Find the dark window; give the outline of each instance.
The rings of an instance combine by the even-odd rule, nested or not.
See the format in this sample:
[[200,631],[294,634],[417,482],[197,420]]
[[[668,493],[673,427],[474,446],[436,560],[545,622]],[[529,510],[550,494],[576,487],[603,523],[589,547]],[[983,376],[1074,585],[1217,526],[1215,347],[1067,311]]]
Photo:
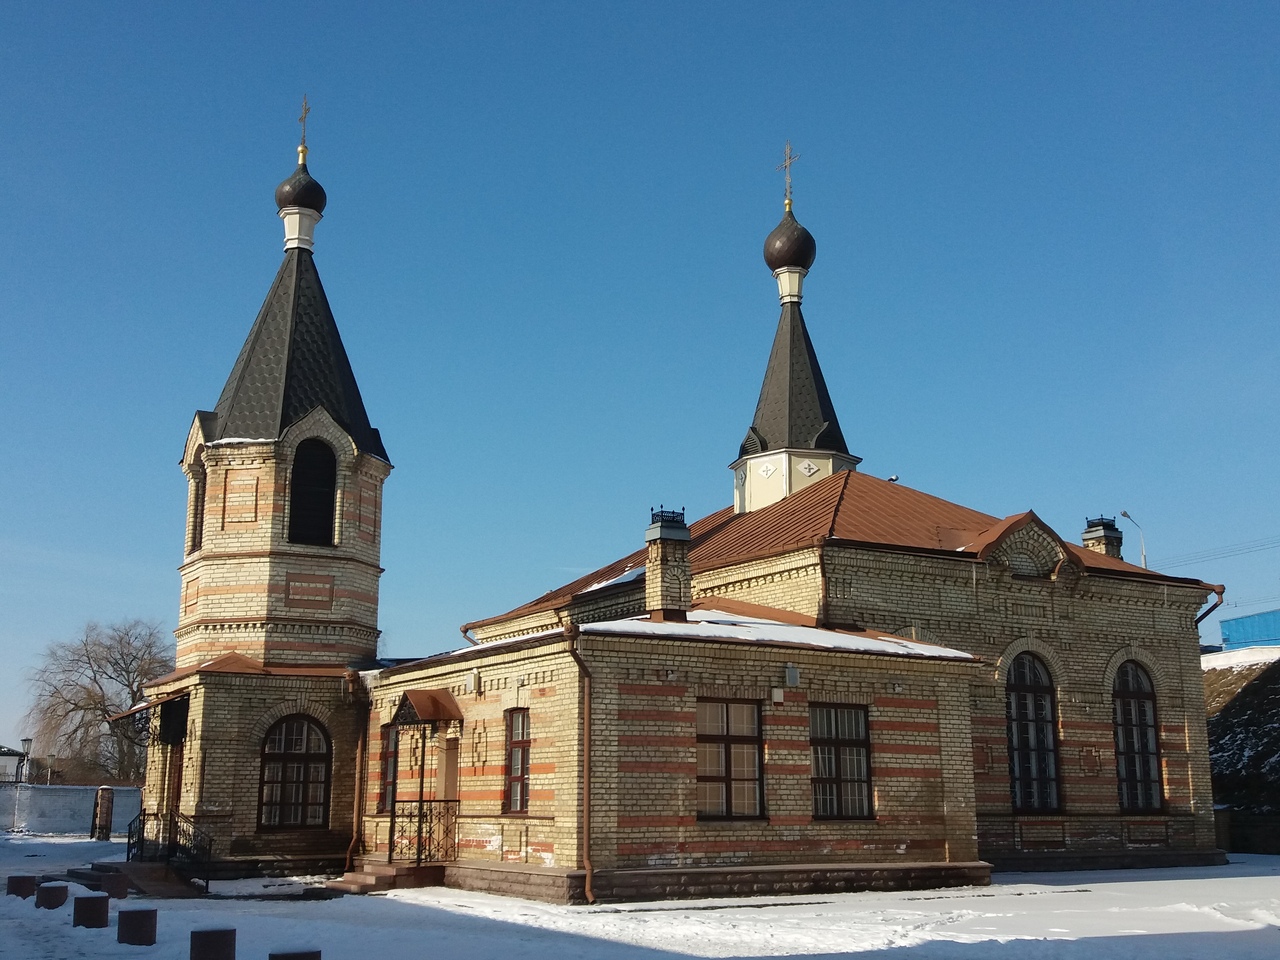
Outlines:
[[1113,707],[1119,805],[1123,811],[1144,812],[1159,810],[1163,802],[1160,769],[1155,691],[1150,676],[1140,665],[1132,661],[1127,661],[1119,667],[1113,686]]
[[702,819],[763,817],[762,760],[762,742],[759,704],[755,702],[700,700],[697,704],[697,815]]
[[813,816],[820,819],[868,818],[872,816],[870,774],[870,744],[866,707],[816,704],[810,706],[810,734],[812,758],[812,774]]
[[269,730],[263,741],[259,825],[265,829],[327,828],[331,755],[330,742],[325,730],[314,720],[301,714],[283,718]]
[[291,477],[288,541],[293,543],[329,546],[333,545],[333,538],[336,480],[336,458],[332,449],[322,440],[308,439],[300,443],[295,453]]
[[206,491],[206,477],[203,470],[193,478],[190,494],[192,498],[191,511],[191,529],[189,533],[189,545],[188,553],[192,553],[201,549],[204,523]]
[[398,725],[390,724],[381,727],[381,781],[377,804],[377,813],[387,812],[395,803],[398,772]]
[[1029,653],[1022,653],[1015,658],[1009,670],[1006,688],[1011,797],[1013,809],[1021,812],[1055,811],[1060,808],[1057,754],[1056,707],[1053,684],[1048,670],[1040,659]]
[[507,710],[506,719],[506,787],[504,793],[504,813],[526,813],[528,809],[528,793],[530,738],[529,714],[526,708]]

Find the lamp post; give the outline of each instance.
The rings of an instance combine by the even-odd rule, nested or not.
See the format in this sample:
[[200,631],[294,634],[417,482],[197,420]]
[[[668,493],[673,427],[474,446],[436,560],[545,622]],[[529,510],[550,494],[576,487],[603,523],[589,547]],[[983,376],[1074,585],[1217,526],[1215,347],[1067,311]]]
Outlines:
[[1147,562],[1145,550],[1145,540],[1142,529],[1138,523],[1130,516],[1127,511],[1121,511],[1121,516],[1130,521],[1138,530],[1140,536],[1141,564],[1144,569],[1147,568]]
[[51,783],[53,768],[57,758],[57,754],[49,754],[47,760],[47,781],[46,785],[51,785]]
[[22,755],[17,777],[15,779],[20,783],[28,782],[30,777],[31,747],[32,749],[33,739],[29,738],[22,738],[20,742],[22,751]]

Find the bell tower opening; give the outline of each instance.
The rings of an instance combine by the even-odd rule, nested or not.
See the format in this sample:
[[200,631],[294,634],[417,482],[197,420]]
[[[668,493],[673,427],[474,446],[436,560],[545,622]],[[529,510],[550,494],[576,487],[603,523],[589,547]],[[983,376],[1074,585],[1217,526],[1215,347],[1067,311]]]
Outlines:
[[333,547],[337,464],[334,452],[324,441],[312,438],[302,441],[297,448],[291,473],[288,541],[292,543]]

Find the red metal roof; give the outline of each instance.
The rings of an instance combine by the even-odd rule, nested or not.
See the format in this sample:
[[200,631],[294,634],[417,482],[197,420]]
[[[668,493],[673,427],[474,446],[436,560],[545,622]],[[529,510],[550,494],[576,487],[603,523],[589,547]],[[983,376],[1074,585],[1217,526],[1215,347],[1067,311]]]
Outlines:
[[[899,550],[940,552],[967,559],[982,559],[1008,534],[1033,521],[1048,529],[1031,511],[1001,519],[895,483],[853,471],[840,471],[768,507],[737,515],[728,507],[692,523],[689,559],[694,575],[732,564],[778,555],[831,540]],[[646,563],[646,549],[641,549],[506,613],[464,625],[466,630],[562,606],[584,591],[617,578]],[[1169,577],[1061,540],[1054,534],[1073,561],[1086,570],[1114,573],[1197,585],[1199,580]]]

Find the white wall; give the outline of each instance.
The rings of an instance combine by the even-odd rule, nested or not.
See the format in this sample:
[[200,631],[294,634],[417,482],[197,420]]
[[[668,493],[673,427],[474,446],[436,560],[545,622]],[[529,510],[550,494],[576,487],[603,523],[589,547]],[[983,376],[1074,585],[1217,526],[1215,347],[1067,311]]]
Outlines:
[[[48,786],[32,784],[0,784],[0,829],[9,829],[32,833],[89,835],[96,788],[91,786]],[[114,787],[112,834],[124,834],[129,823],[140,810],[140,789],[135,787]]]

